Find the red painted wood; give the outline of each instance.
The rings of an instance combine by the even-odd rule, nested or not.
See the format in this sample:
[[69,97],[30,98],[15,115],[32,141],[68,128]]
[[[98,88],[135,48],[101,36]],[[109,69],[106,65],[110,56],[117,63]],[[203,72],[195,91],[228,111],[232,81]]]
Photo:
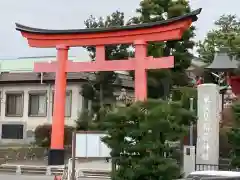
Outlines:
[[[135,70],[136,66],[136,62],[135,58],[133,58],[129,60],[121,60],[107,61],[103,60],[91,62],[75,62],[69,61],[67,62],[65,72],[86,72],[107,71],[126,71]],[[156,58],[150,57],[146,57],[144,61],[144,69],[152,69],[169,68],[173,68],[174,66],[174,59],[173,55],[168,57]],[[34,72],[56,72],[57,70],[57,61],[49,63],[47,62],[38,62],[34,64]]]
[[51,143],[51,149],[64,149],[64,137],[65,107],[66,87],[66,72],[65,74],[66,65],[68,57],[68,47],[64,46],[58,46],[57,49],[57,61],[58,59],[57,67],[58,71],[56,71],[55,88],[53,116],[52,126]]
[[21,32],[24,37],[27,38],[29,46],[34,47],[47,48],[51,47],[55,47],[60,44],[63,44],[70,47],[79,46],[99,45],[118,44],[132,44],[135,40],[139,39],[143,40],[147,42],[152,41],[176,40],[181,38],[184,31],[189,28],[192,22],[191,19],[184,19],[186,20],[179,21],[171,24],[167,24],[163,26],[154,27],[143,29],[138,29],[129,31],[125,30],[110,32],[93,33],[79,34],[60,34],[62,35],[54,34],[46,34],[48,35],[40,34],[36,34],[25,32]]
[[233,93],[236,95],[240,95],[240,76],[231,76],[230,79],[230,84],[232,88]]

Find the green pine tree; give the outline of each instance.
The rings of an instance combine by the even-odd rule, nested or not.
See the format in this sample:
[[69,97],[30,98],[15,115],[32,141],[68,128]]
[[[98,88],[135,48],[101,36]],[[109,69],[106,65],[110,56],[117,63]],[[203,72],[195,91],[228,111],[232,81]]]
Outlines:
[[[194,43],[192,39],[195,36],[194,31],[195,29],[193,25],[191,28],[184,33],[182,40],[178,41],[171,41],[154,43],[150,43],[148,49],[148,55],[156,57],[168,56],[173,55],[175,59],[175,67],[170,70],[156,70],[148,72],[148,97],[153,98],[165,97],[169,93],[169,89],[174,85],[180,86],[184,86],[188,85],[188,78],[186,75],[185,70],[190,66],[193,55],[189,51],[193,49]],[[144,0],[140,2],[140,7],[141,8],[137,9],[138,17],[135,17],[130,20],[129,24],[135,24],[151,22],[159,21],[168,19],[174,17],[183,15],[190,12],[191,10],[188,0]]]
[[112,180],[119,180],[125,179],[132,180],[160,180],[158,179],[170,180],[180,178],[181,172],[180,167],[177,162],[174,155],[177,149],[169,142],[181,140],[185,134],[191,121],[195,121],[195,116],[189,111],[181,107],[181,103],[175,102],[171,102],[160,100],[149,100],[146,102],[137,102],[128,107],[119,108],[107,115],[103,125],[107,131],[108,136],[104,137],[103,140],[112,150],[111,155],[118,168],[114,171],[112,171]]

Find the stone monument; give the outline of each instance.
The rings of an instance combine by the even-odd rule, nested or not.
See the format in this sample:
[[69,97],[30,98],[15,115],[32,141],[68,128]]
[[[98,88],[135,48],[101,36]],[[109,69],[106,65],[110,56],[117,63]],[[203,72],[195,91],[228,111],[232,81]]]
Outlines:
[[219,127],[221,108],[221,98],[219,92],[219,86],[215,84],[202,84],[198,86],[198,108],[197,135],[196,166],[204,167],[204,170],[210,170],[208,167],[211,167],[211,170],[216,169],[217,169],[219,162]]

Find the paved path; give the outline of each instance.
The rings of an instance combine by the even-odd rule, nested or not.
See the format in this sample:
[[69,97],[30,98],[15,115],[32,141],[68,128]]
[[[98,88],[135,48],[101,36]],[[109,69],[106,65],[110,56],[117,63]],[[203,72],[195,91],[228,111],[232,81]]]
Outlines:
[[[111,164],[110,162],[102,161],[94,161],[90,162],[76,162],[76,168],[83,169],[101,170],[107,171],[111,171]],[[71,164],[70,167],[68,168],[71,168]]]
[[[0,180],[53,180],[54,178],[55,177],[47,176],[34,176],[18,175],[10,175],[0,174]],[[81,180],[97,180],[99,179],[93,178],[81,178]],[[102,178],[99,180],[103,180]]]
[[[87,169],[98,170],[111,171],[111,162],[107,162],[104,160],[100,160],[98,161],[94,161],[86,162],[76,161],[76,169]],[[34,162],[33,160],[33,162],[29,161],[19,161],[21,162],[7,163],[5,164],[10,165],[25,165],[32,166],[30,165],[35,166],[45,166],[44,164],[38,161]],[[71,168],[71,165],[68,167]],[[59,167],[61,167],[60,165]]]
[[0,179],[2,180],[6,179],[4,180],[53,180],[54,178],[55,177],[47,176],[34,176],[18,175],[10,175],[0,174]]

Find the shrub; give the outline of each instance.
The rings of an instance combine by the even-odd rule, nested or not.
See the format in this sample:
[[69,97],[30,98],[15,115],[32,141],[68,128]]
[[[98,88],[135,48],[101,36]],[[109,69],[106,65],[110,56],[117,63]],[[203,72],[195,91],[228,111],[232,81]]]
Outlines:
[[[50,147],[51,138],[51,134],[52,126],[51,124],[42,124],[44,125],[39,125],[35,130],[34,132],[35,136],[35,142],[38,146],[45,147]],[[72,141],[72,133],[74,129],[73,127],[69,126],[65,126],[64,140],[64,144],[66,145],[70,145]]]
[[232,146],[231,145],[228,141],[229,141],[228,136],[228,134],[231,130],[231,128],[226,127],[222,127],[221,129],[220,127],[219,138],[219,154],[221,158],[229,158],[231,150],[232,150]]
[[170,142],[174,142],[179,141],[186,135],[190,122],[197,120],[192,112],[183,108],[182,107],[181,103],[158,100],[150,100],[143,102],[137,102],[128,107],[122,107],[108,113],[102,125],[106,128],[107,136],[102,138],[103,142],[111,149],[111,154],[113,166],[112,171],[112,179],[130,179],[128,180],[162,179],[167,180],[180,178],[181,173],[181,169],[175,158],[180,158],[176,148],[172,146]]

